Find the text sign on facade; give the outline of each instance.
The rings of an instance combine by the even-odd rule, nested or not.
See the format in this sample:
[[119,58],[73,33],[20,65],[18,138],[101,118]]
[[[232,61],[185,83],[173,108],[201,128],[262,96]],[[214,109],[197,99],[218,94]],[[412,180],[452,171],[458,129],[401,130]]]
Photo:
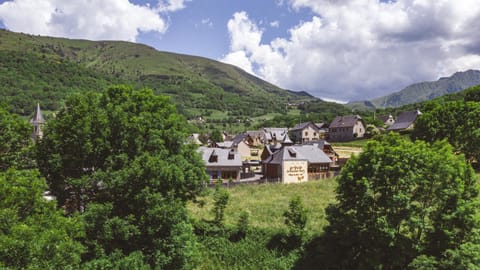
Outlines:
[[308,181],[308,176],[307,171],[308,165],[307,161],[284,161],[283,164],[283,182],[286,183],[296,183],[301,182]]

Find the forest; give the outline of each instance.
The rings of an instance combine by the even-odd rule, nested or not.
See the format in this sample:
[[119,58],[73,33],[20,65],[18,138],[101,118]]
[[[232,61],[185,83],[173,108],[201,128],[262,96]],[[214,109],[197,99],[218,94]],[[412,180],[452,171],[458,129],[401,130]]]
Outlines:
[[[5,269],[480,269],[479,200],[478,176],[472,166],[476,166],[479,156],[480,86],[466,90],[462,100],[437,100],[426,103],[416,126],[410,137],[392,133],[378,135],[365,145],[362,153],[351,158],[336,178],[309,184],[305,193],[293,195],[280,211],[283,227],[261,227],[247,209],[237,211],[234,223],[226,210],[236,191],[220,185],[208,189],[204,165],[194,146],[186,143],[188,124],[167,96],[157,95],[152,89],[115,85],[102,90],[67,94],[64,103],[45,125],[43,137],[35,142],[31,139],[32,128],[26,119],[0,106],[0,268]],[[328,189],[332,195],[326,207],[310,207],[308,197],[316,189]],[[202,208],[209,204],[208,216],[202,218],[192,213],[192,208]],[[308,223],[319,211],[324,222],[317,224],[315,229]],[[48,190],[55,200],[47,200],[44,193]]]

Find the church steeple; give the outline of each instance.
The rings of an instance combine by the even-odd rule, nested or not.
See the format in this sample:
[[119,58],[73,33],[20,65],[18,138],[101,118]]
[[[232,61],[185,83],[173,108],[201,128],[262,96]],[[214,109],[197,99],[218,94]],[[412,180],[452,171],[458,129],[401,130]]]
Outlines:
[[33,126],[33,130],[32,137],[35,141],[38,138],[42,138],[43,134],[43,132],[42,127],[45,122],[44,118],[41,111],[39,103],[37,103],[37,107],[34,115],[32,119],[30,119],[30,122]]

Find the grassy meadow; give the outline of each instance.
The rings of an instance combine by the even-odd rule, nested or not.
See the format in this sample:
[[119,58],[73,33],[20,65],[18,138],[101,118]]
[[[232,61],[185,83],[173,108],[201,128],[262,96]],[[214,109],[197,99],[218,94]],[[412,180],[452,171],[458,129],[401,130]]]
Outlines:
[[[300,196],[305,206],[309,211],[307,226],[307,231],[311,234],[317,234],[322,232],[323,228],[326,224],[325,215],[325,208],[331,203],[335,202],[335,192],[336,182],[334,178],[295,184],[255,184],[234,186],[228,189],[230,196],[229,202],[225,211],[225,222],[227,226],[235,226],[242,211],[248,211],[250,226],[261,229],[276,229],[280,230],[285,228],[283,214],[288,207],[289,201],[295,196]],[[198,199],[206,203],[201,207],[197,204],[192,203],[188,205],[189,212],[193,218],[199,220],[203,219],[208,220],[213,220],[213,215],[210,210],[213,208],[213,189],[208,194]]]

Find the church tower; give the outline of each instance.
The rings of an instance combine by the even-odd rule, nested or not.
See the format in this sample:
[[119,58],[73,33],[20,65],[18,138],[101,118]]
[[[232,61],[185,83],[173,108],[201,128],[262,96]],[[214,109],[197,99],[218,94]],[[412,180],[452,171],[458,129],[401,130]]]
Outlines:
[[30,119],[30,123],[34,126],[33,127],[32,139],[36,140],[38,138],[42,138],[43,134],[43,132],[42,127],[45,122],[44,118],[41,111],[39,103],[37,103],[37,107],[34,115],[32,119]]

